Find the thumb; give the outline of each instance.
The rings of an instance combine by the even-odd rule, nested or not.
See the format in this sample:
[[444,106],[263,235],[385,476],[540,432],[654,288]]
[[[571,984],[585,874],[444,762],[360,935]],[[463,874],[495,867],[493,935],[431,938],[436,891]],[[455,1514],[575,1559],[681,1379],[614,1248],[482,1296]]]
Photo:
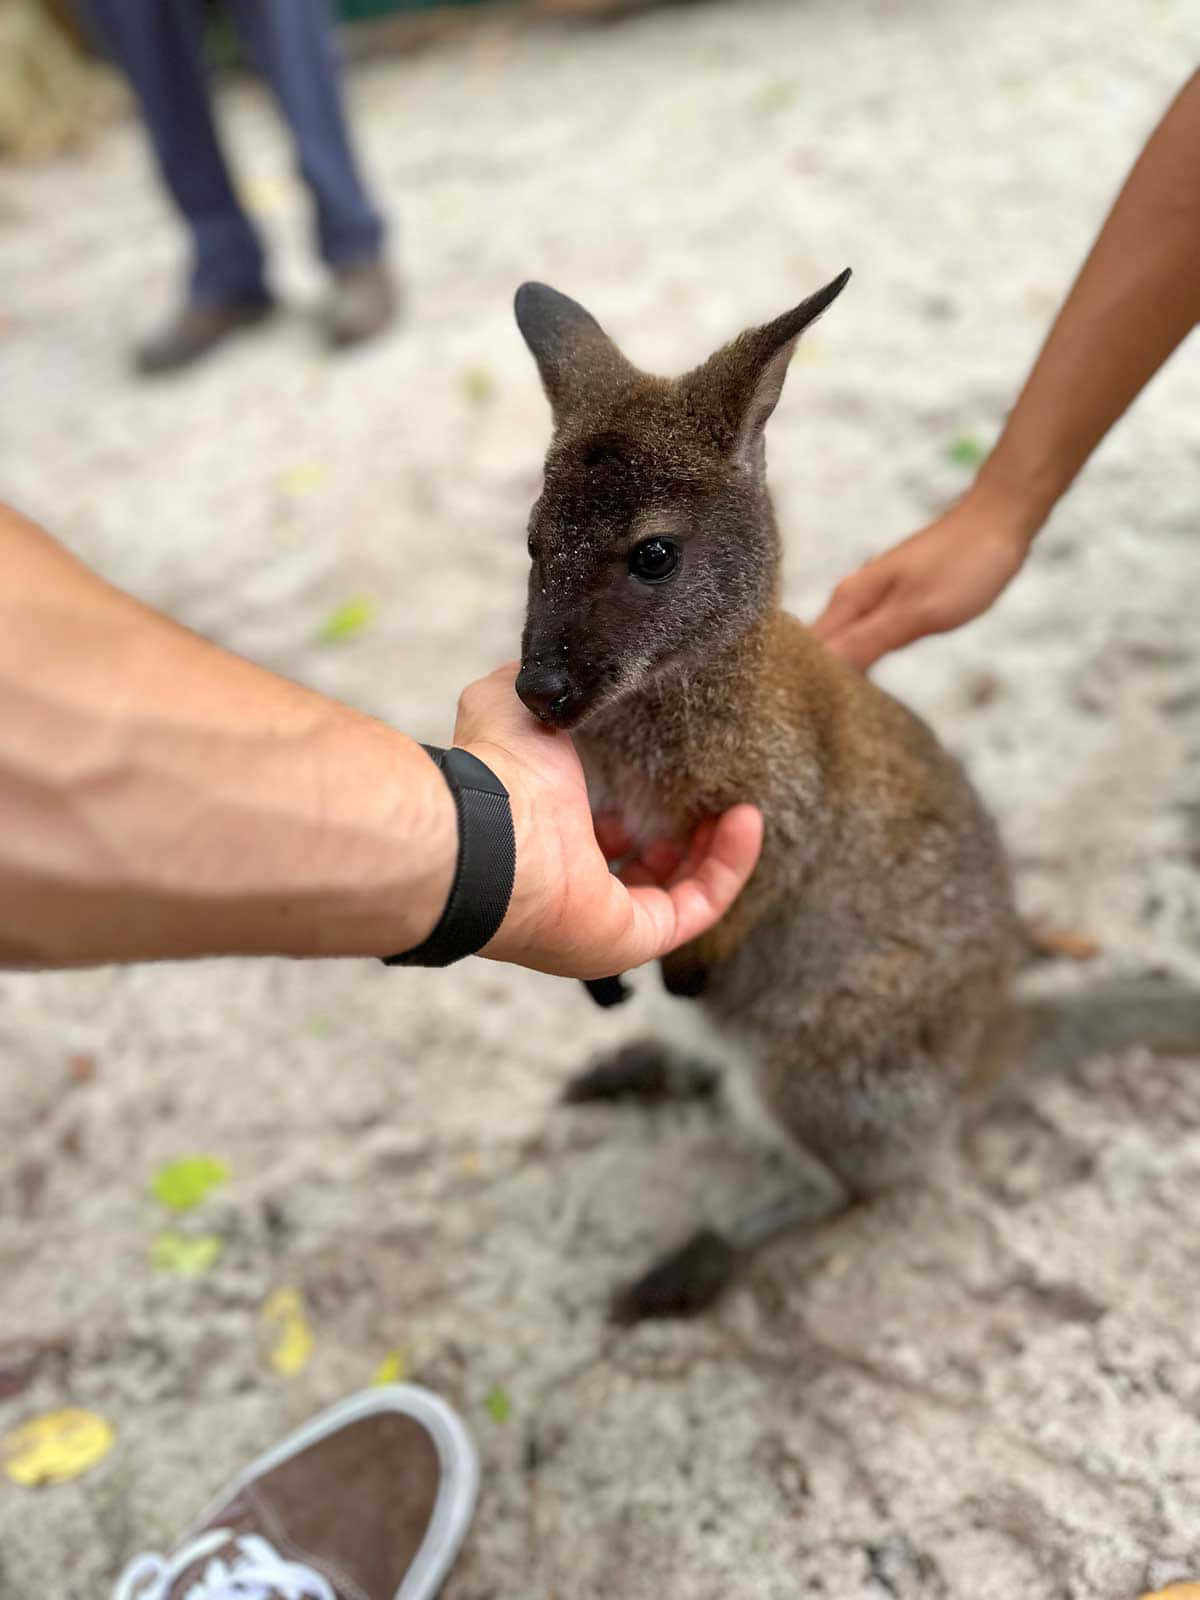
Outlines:
[[627,890],[628,921],[621,941],[607,949],[601,969],[629,969],[661,956],[707,931],[724,915],[745,885],[758,860],[763,838],[763,817],[755,806],[744,803],[735,805],[709,827],[703,827],[687,866],[679,871],[667,887],[640,885]]

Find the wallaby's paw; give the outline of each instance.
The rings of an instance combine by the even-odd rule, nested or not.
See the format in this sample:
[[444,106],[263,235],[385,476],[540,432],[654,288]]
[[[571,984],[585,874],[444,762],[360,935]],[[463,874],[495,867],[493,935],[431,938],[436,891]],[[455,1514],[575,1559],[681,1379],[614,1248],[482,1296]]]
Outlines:
[[742,1254],[721,1234],[711,1228],[702,1228],[683,1246],[652,1268],[642,1277],[615,1295],[611,1307],[611,1321],[627,1326],[645,1319],[696,1315],[716,1301],[736,1275]]
[[646,1104],[677,1098],[702,1098],[712,1094],[717,1080],[717,1074],[698,1063],[680,1061],[667,1046],[654,1039],[638,1039],[626,1043],[611,1054],[598,1058],[567,1084],[563,1096],[565,1103],[578,1104],[596,1101],[631,1100]]
[[592,980],[584,980],[584,987],[597,1005],[606,1009],[626,1002],[633,994],[632,988],[623,982],[620,975]]
[[707,990],[709,971],[707,965],[694,961],[672,962],[668,957],[661,962],[662,981],[667,992],[678,998],[698,998]]

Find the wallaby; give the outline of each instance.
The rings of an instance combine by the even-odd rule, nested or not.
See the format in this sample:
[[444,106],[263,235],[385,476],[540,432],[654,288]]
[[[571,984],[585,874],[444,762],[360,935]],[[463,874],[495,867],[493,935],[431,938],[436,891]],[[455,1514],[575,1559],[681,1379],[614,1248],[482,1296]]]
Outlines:
[[[529,521],[530,584],[517,693],[535,716],[574,735],[595,809],[618,811],[634,840],[687,839],[698,821],[746,798],[762,807],[766,832],[760,865],[733,908],[713,930],[661,963],[668,990],[696,997],[746,1048],[758,1097],[779,1128],[820,1162],[828,1181],[720,1232],[707,1228],[617,1301],[625,1317],[693,1311],[720,1291],[744,1250],[799,1220],[812,1221],[918,1173],[933,1143],[954,1127],[956,1108],[1014,1055],[1019,1017],[1011,985],[1025,949],[999,834],[963,771],[917,716],[830,653],[779,604],[780,539],[765,479],[764,435],[798,337],[846,287],[848,270],[779,319],[745,332],[688,375],[669,381],[636,370],[581,305],[545,286],[527,283],[516,294],[516,320],[537,362],[554,419],[543,489]],[[1139,1037],[1151,1024],[1200,1040],[1200,996],[1186,993],[1147,1013],[1140,988],[1133,1006],[1110,994],[1096,1038],[1079,1005],[1037,1013],[1042,1042],[1082,1033],[1079,1045]],[[618,1093],[640,1079],[681,1085],[683,1074],[652,1046],[636,1045],[573,1089],[572,1099]]]

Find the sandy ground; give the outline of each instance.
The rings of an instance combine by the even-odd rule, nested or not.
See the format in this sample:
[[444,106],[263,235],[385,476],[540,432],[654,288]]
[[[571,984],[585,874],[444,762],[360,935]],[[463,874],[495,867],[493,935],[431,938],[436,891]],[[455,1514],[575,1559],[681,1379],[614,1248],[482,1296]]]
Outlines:
[[[477,963],[428,977],[371,965],[228,962],[6,979],[0,984],[0,1432],[53,1405],[86,1405],[115,1424],[116,1449],[85,1478],[34,1493],[0,1481],[0,1594],[7,1600],[94,1598],[132,1551],[164,1543],[237,1465],[312,1411],[368,1381],[388,1349],[459,1404],[478,1436],[486,1472],[477,1523],[447,1600],[781,1600],[785,1597],[1114,1600],[1200,1569],[1200,1063],[1130,1053],[1010,1090],[924,1188],[767,1251],[718,1310],[695,1323],[613,1332],[603,1317],[608,1289],[707,1215],[718,1221],[776,1181],[762,1154],[718,1111],[566,1111],[555,1095],[589,1051],[637,1029],[635,1010],[601,1015],[574,985]],[[393,215],[411,299],[407,326],[379,348],[329,361],[314,338],[306,205],[269,104],[243,85],[223,101],[246,192],[274,245],[289,315],[182,382],[138,388],[121,368],[125,341],[170,299],[181,248],[131,125],[115,128],[89,156],[0,178],[0,486],[112,579],[234,649],[429,737],[445,737],[457,688],[515,650],[524,578],[523,528],[548,427],[544,404],[508,309],[517,282],[539,276],[583,298],[644,366],[680,371],[745,322],[776,314],[849,262],[856,282],[804,347],[769,438],[794,608],[811,615],[839,574],[943,505],[966,479],[947,454],[955,438],[989,441],[1127,162],[1198,52],[1182,3],[740,3],[665,11],[610,30],[483,31],[473,43],[361,70],[352,84],[369,165]],[[1176,360],[1097,457],[1012,592],[973,630],[911,650],[879,673],[963,753],[1004,824],[1026,909],[1096,935],[1105,955],[1059,982],[1154,968],[1200,976],[1200,527],[1200,368],[1195,347]],[[147,1247],[165,1221],[146,1184],[158,1163],[191,1151],[227,1158],[233,1180],[184,1225],[223,1236],[221,1264],[193,1281],[151,1270]],[[259,1308],[281,1284],[304,1293],[316,1346],[298,1377],[277,1377],[263,1359]],[[375,622],[338,648],[315,643],[322,620],[353,596],[371,597]]]

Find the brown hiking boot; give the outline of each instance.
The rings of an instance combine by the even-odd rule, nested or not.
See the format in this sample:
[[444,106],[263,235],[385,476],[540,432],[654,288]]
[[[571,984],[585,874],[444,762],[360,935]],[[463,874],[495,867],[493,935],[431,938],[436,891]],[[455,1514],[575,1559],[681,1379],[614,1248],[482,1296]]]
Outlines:
[[144,1554],[134,1559],[118,1580],[112,1600],[428,1600],[436,1594],[460,1546],[473,1512],[478,1476],[477,1456],[462,1422],[439,1397],[410,1384],[379,1387],[351,1397],[315,1419],[248,1468],[216,1498],[169,1555]]
[[159,332],[140,345],[134,353],[134,367],[141,375],[159,375],[180,369],[194,362],[236,332],[259,323],[273,311],[273,301],[265,299],[240,303],[218,304],[189,303]]
[[395,316],[397,297],[391,274],[384,260],[376,259],[335,268],[333,272],[333,290],[327,313],[327,331],[330,342],[336,347],[345,347],[362,342],[379,334],[390,324]]

